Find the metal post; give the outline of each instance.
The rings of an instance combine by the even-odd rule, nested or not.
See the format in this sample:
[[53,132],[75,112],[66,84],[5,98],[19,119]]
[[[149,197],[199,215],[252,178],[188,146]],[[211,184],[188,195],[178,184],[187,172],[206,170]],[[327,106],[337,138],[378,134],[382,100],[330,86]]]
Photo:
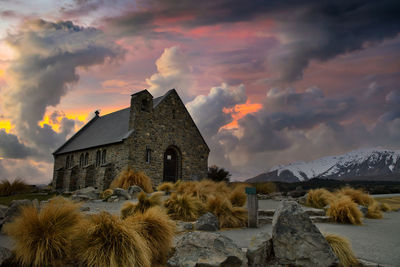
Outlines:
[[248,219],[248,227],[253,228],[257,228],[258,226],[258,201],[256,192],[256,188],[250,187],[246,187],[245,190],[247,195],[247,199]]

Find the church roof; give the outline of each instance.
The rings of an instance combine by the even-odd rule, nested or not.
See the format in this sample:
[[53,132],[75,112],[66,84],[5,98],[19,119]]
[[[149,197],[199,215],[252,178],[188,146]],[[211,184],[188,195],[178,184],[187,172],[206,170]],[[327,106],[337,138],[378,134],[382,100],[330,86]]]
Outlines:
[[[132,134],[133,130],[129,130],[130,108],[127,108],[102,116],[97,115],[53,153],[54,155],[61,154],[103,145],[121,142]],[[171,92],[169,91],[163,96],[153,99],[153,107],[155,107]]]

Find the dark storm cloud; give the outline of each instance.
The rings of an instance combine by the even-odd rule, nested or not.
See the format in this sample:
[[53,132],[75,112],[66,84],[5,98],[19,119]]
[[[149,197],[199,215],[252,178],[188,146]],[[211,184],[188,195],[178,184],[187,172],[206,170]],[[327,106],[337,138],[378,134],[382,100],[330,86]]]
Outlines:
[[6,39],[7,43],[18,53],[18,57],[12,61],[8,70],[11,79],[10,86],[2,93],[3,107],[11,121],[15,124],[18,137],[24,141],[28,146],[36,149],[44,157],[50,158],[50,154],[56,147],[64,142],[66,137],[74,128],[74,121],[64,118],[61,122],[61,132],[57,133],[49,125],[39,126],[38,122],[42,120],[48,106],[56,106],[71,87],[75,83],[80,79],[77,73],[77,67],[86,68],[95,65],[102,64],[106,61],[120,57],[125,53],[122,49],[100,31],[94,28],[86,28],[76,25],[69,21],[62,21],[55,23],[42,20],[34,20],[25,23],[17,33],[9,35]]
[[102,0],[73,0],[73,4],[69,4],[65,6],[61,7],[60,11],[63,15],[68,16],[76,17],[79,16],[83,16],[88,14],[99,9],[104,3],[104,1]]
[[5,158],[20,159],[25,158],[35,153],[31,148],[27,147],[22,143],[18,140],[18,137],[12,134],[8,134],[4,129],[0,129],[0,158]]
[[285,38],[285,43],[270,56],[269,64],[280,73],[277,81],[284,82],[291,82],[301,78],[303,71],[312,60],[326,61],[342,54],[362,49],[366,45],[380,42],[385,39],[394,37],[400,32],[400,2],[396,0],[370,1],[358,0],[323,1],[312,0],[306,1],[258,1],[224,0],[208,1],[162,0],[153,0],[145,3],[143,7],[129,11],[118,17],[109,18],[105,20],[112,25],[116,31],[126,35],[147,34],[152,33],[156,38],[161,32],[155,31],[158,27],[155,23],[155,19],[172,18],[182,19],[176,23],[185,27],[193,27],[226,23],[232,23],[262,18],[269,18],[275,21],[275,31]]

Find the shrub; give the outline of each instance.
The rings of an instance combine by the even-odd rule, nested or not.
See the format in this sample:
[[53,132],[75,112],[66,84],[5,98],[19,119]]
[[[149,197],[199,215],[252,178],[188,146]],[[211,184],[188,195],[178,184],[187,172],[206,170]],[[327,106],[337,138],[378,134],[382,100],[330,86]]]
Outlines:
[[17,178],[12,182],[11,182],[7,180],[2,180],[0,183],[0,196],[7,196],[18,193],[23,193],[29,191],[31,187],[22,180]]
[[164,191],[169,193],[170,192],[174,189],[174,184],[170,182],[165,182],[161,184],[157,187],[157,191]]
[[173,193],[165,202],[164,204],[170,217],[176,220],[189,221],[194,221],[204,212],[204,208],[202,203],[197,199],[187,194],[179,194]]
[[80,228],[80,232],[75,241],[75,252],[79,260],[87,266],[94,266],[98,267],[107,266],[113,267],[126,266],[151,266],[151,252],[147,244],[146,240],[127,223],[116,216],[105,212],[98,213],[100,214],[93,215],[83,222]]
[[337,191],[337,193],[349,196],[354,202],[360,205],[367,206],[371,205],[374,201],[374,200],[371,196],[366,193],[361,189],[356,189],[349,187],[344,187]]
[[268,182],[264,183],[258,183],[255,185],[257,194],[270,194],[278,191],[276,184],[272,182]]
[[110,186],[112,188],[119,188],[128,189],[131,185],[136,185],[142,188],[146,193],[150,193],[153,192],[152,183],[151,179],[143,172],[137,171],[135,171],[130,168],[129,168],[122,171],[117,178],[113,180]]
[[114,191],[113,193],[113,189],[106,189],[106,190],[102,192],[100,196],[102,200],[103,199],[106,199],[113,195]]
[[218,217],[219,225],[220,228],[234,228],[243,227],[247,225],[247,211],[243,208],[237,207],[233,207],[229,200],[222,196],[216,196],[209,199],[206,206],[206,210],[212,213]]
[[329,203],[331,204],[330,205],[326,213],[327,215],[331,217],[334,221],[342,223],[349,223],[357,225],[361,225],[362,224],[361,217],[362,219],[362,214],[360,210],[358,209],[357,204],[353,202],[349,196],[342,196]]
[[317,208],[322,208],[334,201],[336,197],[329,191],[325,189],[321,188],[317,189],[308,191],[307,199],[306,204],[312,207]]
[[153,194],[149,197],[144,192],[140,192],[138,196],[138,201],[137,203],[129,202],[125,202],[121,210],[121,218],[124,219],[128,217],[137,213],[143,213],[148,209],[155,206],[159,206],[163,205],[161,200],[162,194],[161,192],[157,192]]
[[374,202],[368,206],[368,210],[365,216],[366,218],[375,219],[380,219],[384,216],[383,215],[380,208],[379,204],[376,202]]
[[324,236],[331,247],[334,253],[337,257],[339,260],[341,266],[346,267],[359,266],[359,263],[353,252],[351,248],[351,246],[347,238],[342,237],[338,235],[332,234],[325,234]]
[[62,198],[51,199],[39,212],[35,206],[29,206],[21,207],[20,215],[12,222],[4,226],[4,230],[9,236],[15,240],[15,256],[19,262],[26,266],[59,266],[69,259],[71,254],[71,250],[72,238],[81,220],[81,216],[78,209],[80,205]]
[[223,168],[219,168],[218,166],[214,165],[208,168],[208,178],[212,180],[217,182],[222,181],[229,182],[229,180],[231,176],[231,174]]
[[244,186],[236,186],[229,196],[229,200],[230,200],[232,205],[236,207],[241,207],[245,205],[247,197],[245,193],[245,191]]
[[391,207],[386,203],[380,203],[380,207],[381,211],[386,212],[391,211]]
[[165,267],[168,254],[172,246],[176,225],[169,217],[161,207],[152,207],[143,213],[139,213],[134,216],[130,216],[127,220],[128,224],[132,225],[137,232],[141,234],[146,241],[151,251],[152,257],[152,265],[153,267],[156,263]]

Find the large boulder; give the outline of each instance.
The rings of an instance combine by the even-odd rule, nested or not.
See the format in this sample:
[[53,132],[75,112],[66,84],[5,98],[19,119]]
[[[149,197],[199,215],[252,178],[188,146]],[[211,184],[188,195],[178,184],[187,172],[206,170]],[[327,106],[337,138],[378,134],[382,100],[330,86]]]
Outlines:
[[89,199],[98,199],[99,197],[99,190],[94,188],[95,187],[87,187],[77,190],[74,194],[74,195],[81,196],[85,196]]
[[209,212],[207,212],[207,213],[201,216],[196,222],[194,227],[196,230],[211,231],[215,231],[219,230],[219,225],[218,218],[213,214]]
[[8,249],[4,247],[1,247],[0,245],[0,265],[2,265],[5,261],[10,259],[13,255],[11,251]]
[[282,201],[280,205],[276,210],[273,219],[272,228],[272,239],[274,252],[275,256],[281,264],[301,266],[338,266],[338,260],[324,237],[318,229],[313,223],[305,211],[301,208],[299,204],[293,201]]
[[251,240],[247,252],[248,264],[250,267],[269,266],[270,261],[273,259],[273,249],[272,244],[271,237],[268,233],[264,232],[262,232],[258,234]]
[[188,232],[182,236],[176,244],[175,251],[171,258],[167,261],[167,266],[172,267],[196,267],[200,266],[215,267],[223,266],[238,267],[247,266],[247,259],[244,253],[232,240],[218,233],[202,232]]
[[128,188],[128,193],[133,197],[137,195],[138,194],[144,190],[140,187],[136,185],[133,185]]
[[130,200],[131,199],[131,195],[129,194],[127,190],[120,188],[114,188],[113,191],[114,192],[113,195],[120,197],[118,198],[123,198],[127,200]]
[[8,208],[5,212],[3,216],[3,219],[0,220],[0,228],[4,224],[12,221],[13,217],[17,216],[19,213],[21,207],[23,206],[27,206],[32,205],[32,201],[28,199],[23,199],[21,200],[13,200]]

